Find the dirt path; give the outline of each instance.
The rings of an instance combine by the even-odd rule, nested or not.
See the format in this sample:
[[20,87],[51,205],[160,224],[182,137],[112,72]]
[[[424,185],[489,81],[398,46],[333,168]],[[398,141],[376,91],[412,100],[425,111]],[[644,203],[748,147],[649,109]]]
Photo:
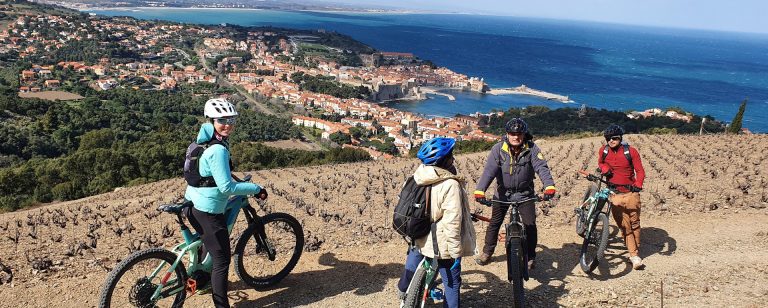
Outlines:
[[[754,211],[725,215],[711,213],[664,217],[645,217],[641,250],[648,268],[643,271],[631,271],[622,244],[615,235],[607,253],[607,263],[596,270],[596,275],[589,277],[579,269],[577,259],[579,238],[570,226],[541,227],[537,269],[526,286],[529,305],[535,307],[568,306],[637,306],[658,307],[661,303],[660,285],[664,282],[664,304],[671,307],[729,306],[742,307],[761,307],[768,299],[768,223],[768,214]],[[396,307],[396,285],[404,258],[404,245],[395,241],[378,245],[339,249],[333,252],[305,253],[297,269],[274,290],[258,292],[246,288],[232,272],[230,297],[234,307],[289,306],[334,307]],[[65,279],[35,280],[11,287],[0,285],[1,307],[47,307],[52,303],[58,303],[58,307],[87,307],[95,305],[99,286],[106,275],[103,270]],[[496,256],[492,264],[482,268],[470,260],[463,261],[462,304],[467,307],[506,306],[511,299],[511,288],[502,275],[505,271],[504,257]],[[210,296],[192,296],[185,304],[189,307],[210,307]],[[477,223],[478,231],[483,232],[483,225]]]

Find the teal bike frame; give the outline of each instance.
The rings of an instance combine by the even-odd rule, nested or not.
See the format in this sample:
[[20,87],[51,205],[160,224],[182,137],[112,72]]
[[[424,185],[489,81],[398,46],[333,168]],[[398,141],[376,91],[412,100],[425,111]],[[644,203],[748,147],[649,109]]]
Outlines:
[[[187,283],[182,284],[183,287],[163,292],[163,288],[167,285],[176,283],[177,279],[169,279],[186,254],[189,258],[189,262],[186,267],[187,277],[191,277],[192,273],[199,271],[211,272],[213,262],[209,253],[205,257],[201,262],[198,252],[203,244],[198,234],[191,231],[183,221],[182,216],[182,212],[183,208],[192,206],[190,200],[176,207],[176,211],[167,211],[176,213],[178,222],[184,242],[177,245],[171,251],[178,256],[169,269],[165,273],[153,295],[150,300],[158,300],[175,294],[186,289]],[[231,234],[239,213],[242,209],[249,225],[256,222],[259,217],[254,209],[250,205],[246,196],[235,196],[228,200],[225,213],[227,223],[228,231]],[[260,228],[255,237],[258,244],[266,248],[269,259],[273,261],[275,258],[275,249],[265,240],[258,234],[264,234],[264,226],[261,224],[257,224]],[[162,262],[148,278],[151,280],[156,277],[166,264],[166,262]]]
[[601,190],[599,182],[598,187],[598,191],[587,199],[583,204],[588,206],[587,217],[588,217],[586,227],[585,238],[591,238],[594,228],[590,227],[594,225],[594,220],[597,219],[598,213],[602,211],[603,207],[607,204],[606,214],[610,216],[612,203],[608,202],[609,197],[613,192],[611,189],[604,187]]

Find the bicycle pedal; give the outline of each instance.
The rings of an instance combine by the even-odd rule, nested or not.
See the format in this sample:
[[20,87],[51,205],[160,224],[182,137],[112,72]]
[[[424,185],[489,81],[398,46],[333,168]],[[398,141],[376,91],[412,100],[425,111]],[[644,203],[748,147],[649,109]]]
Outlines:
[[435,301],[441,301],[444,299],[444,295],[443,290],[438,288],[433,288],[435,289],[431,289],[429,293],[429,297]]
[[185,290],[188,296],[190,296],[196,292],[197,290],[197,281],[191,278],[188,278],[185,286]]

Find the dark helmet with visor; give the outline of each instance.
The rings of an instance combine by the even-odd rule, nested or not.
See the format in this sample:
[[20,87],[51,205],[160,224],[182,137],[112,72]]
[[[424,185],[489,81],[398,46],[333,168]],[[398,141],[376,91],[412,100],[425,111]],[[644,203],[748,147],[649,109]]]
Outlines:
[[624,129],[620,126],[615,124],[613,124],[609,126],[609,127],[605,129],[604,133],[604,137],[607,141],[608,140],[612,137],[619,136],[617,137],[622,137],[625,133]]
[[509,133],[520,133],[527,134],[528,132],[528,126],[525,121],[520,118],[513,118],[506,123],[505,128],[506,132]]

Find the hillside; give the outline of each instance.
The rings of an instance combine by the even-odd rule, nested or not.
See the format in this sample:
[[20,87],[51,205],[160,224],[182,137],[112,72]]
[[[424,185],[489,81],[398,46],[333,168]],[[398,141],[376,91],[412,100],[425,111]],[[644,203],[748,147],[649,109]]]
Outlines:
[[52,14],[66,16],[80,15],[80,12],[62,7],[24,1],[9,0],[0,2],[0,33],[8,29],[8,25],[14,21],[18,16],[27,15],[32,16],[40,14]]
[[[644,235],[641,248],[649,268],[641,272],[630,272],[622,244],[615,235],[607,253],[608,261],[593,278],[583,274],[576,263],[579,239],[573,230],[572,210],[589,183],[576,177],[574,172],[583,167],[595,169],[599,138],[559,141],[539,141],[554,173],[561,197],[555,206],[539,213],[540,266],[526,285],[531,306],[567,305],[659,306],[661,280],[664,284],[665,303],[676,306],[725,305],[756,307],[768,300],[768,251],[768,216],[766,188],[768,137],[764,135],[740,136],[664,136],[630,135],[627,140],[640,150],[648,177],[642,197]],[[303,224],[308,247],[295,271],[278,288],[264,293],[245,289],[231,270],[233,304],[239,307],[264,306],[395,306],[395,284],[404,259],[404,245],[390,227],[392,209],[401,183],[417,166],[416,159],[401,159],[392,161],[257,171],[251,174],[270,191],[269,209],[294,214]],[[163,227],[176,227],[170,215],[157,215],[156,206],[179,199],[184,191],[183,179],[172,179],[73,201],[0,215],[0,263],[12,269],[13,283],[0,285],[1,307],[42,307],[56,301],[62,307],[93,307],[101,283],[111,268],[132,249],[154,246],[169,247],[178,242],[178,234],[164,238]],[[504,259],[497,257],[490,266],[480,267],[465,259],[465,282],[462,301],[469,306],[502,306],[510,288],[503,277]],[[458,156],[458,168],[472,190],[487,152]],[[194,296],[189,302],[209,305],[209,297]],[[475,223],[480,235],[486,226]]]

